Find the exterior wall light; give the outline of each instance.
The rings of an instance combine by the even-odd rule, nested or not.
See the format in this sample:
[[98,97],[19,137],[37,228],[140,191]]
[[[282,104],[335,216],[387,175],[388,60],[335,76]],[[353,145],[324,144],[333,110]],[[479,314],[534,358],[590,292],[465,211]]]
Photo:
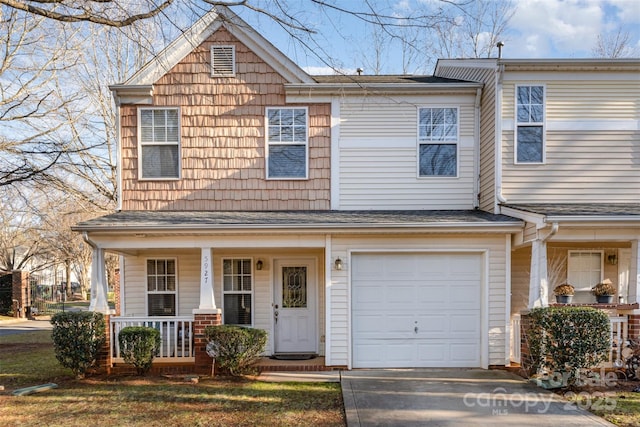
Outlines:
[[338,257],[335,261],[334,264],[335,270],[337,270],[339,271],[343,269],[343,264],[342,260]]
[[260,259],[259,259],[256,264],[256,270],[262,270],[263,268],[263,261]]

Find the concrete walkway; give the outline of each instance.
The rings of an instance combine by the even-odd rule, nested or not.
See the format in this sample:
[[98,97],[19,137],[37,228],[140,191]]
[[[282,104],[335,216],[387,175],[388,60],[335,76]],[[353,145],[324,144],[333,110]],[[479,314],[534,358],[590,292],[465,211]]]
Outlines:
[[348,426],[514,426],[525,427],[578,426],[582,427],[599,426],[614,426],[604,420],[562,400],[558,396],[530,384],[517,375],[505,371],[473,369],[422,369],[388,370],[363,370],[343,371],[341,382]]
[[18,333],[31,332],[41,330],[52,330],[53,328],[48,317],[44,318],[41,318],[37,320],[20,319],[12,320],[0,321],[0,336],[18,334]]

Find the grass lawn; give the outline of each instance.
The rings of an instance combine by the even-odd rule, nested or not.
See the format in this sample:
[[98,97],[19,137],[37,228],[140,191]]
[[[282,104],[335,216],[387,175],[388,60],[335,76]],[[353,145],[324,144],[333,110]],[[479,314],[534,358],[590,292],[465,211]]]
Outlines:
[[[0,392],[0,418],[2,425],[82,426],[95,425],[124,426],[303,426],[311,425],[326,426],[345,426],[340,385],[333,383],[267,383],[256,381],[229,379],[202,379],[196,384],[159,377],[90,377],[84,380],[75,380],[69,370],[60,367],[54,356],[49,331],[0,337],[0,384],[6,388]],[[11,396],[13,389],[55,381],[60,388],[21,397]]]
[[[640,393],[629,391],[621,391],[610,397],[611,401],[602,405],[604,409],[596,410],[591,408],[591,412],[618,426],[625,427],[635,427],[640,426]],[[611,410],[605,408],[612,406],[615,401],[615,408]]]

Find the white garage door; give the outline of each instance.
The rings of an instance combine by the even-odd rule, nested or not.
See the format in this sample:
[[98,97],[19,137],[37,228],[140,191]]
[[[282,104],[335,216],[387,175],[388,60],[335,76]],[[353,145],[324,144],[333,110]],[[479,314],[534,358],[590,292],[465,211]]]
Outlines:
[[481,367],[481,320],[480,316],[481,298],[482,255],[473,253],[430,254],[418,253],[397,253],[391,254],[357,254],[352,257],[352,312],[353,368],[407,367]]

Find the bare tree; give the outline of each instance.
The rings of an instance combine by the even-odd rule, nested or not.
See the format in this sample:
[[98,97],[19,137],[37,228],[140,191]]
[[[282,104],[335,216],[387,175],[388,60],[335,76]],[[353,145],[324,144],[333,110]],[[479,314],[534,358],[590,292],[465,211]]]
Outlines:
[[633,46],[633,41],[631,35],[631,33],[623,28],[618,28],[614,31],[599,34],[597,38],[596,44],[592,49],[592,55],[597,58],[616,58],[635,57],[640,55],[640,50],[637,46]]

